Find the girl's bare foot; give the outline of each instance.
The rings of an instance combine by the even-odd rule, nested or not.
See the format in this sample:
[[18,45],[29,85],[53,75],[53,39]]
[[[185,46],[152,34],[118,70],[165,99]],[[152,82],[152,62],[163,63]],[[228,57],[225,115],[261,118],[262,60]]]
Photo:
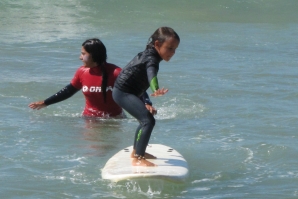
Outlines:
[[145,159],[143,159],[133,158],[132,162],[132,166],[142,166],[153,167],[158,165],[153,164],[155,163],[150,162]]
[[[153,155],[145,152],[144,158],[145,157],[147,159],[156,159],[156,156]],[[134,149],[131,154],[131,158],[135,158],[134,154],[136,153],[136,150]]]

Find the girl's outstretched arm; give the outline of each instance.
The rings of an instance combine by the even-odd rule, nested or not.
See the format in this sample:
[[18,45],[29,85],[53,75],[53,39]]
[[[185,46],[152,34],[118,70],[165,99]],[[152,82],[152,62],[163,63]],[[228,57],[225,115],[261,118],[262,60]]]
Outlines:
[[39,101],[30,103],[28,106],[29,107],[32,109],[36,109],[38,110],[47,106],[64,100],[69,98],[77,92],[80,90],[78,89],[77,89],[71,84],[68,85],[52,96],[43,101]]

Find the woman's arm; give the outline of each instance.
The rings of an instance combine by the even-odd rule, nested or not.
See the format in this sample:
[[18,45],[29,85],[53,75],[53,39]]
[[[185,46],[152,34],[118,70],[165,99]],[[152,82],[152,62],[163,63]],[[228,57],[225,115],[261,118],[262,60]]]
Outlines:
[[30,103],[28,106],[33,109],[37,109],[38,110],[52,104],[60,102],[69,98],[77,92],[80,90],[78,89],[77,89],[71,84],[68,85],[55,94],[43,101],[39,101]]

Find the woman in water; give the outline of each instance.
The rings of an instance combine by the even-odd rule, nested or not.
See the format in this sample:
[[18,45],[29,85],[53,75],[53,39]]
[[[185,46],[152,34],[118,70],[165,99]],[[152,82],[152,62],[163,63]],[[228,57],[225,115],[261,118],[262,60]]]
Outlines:
[[[121,107],[115,103],[112,97],[112,92],[115,81],[121,70],[118,66],[106,62],[107,58],[107,53],[104,44],[99,39],[95,38],[86,40],[82,45],[80,59],[84,64],[78,68],[73,78],[69,84],[58,92],[45,100],[41,101],[33,102],[28,105],[30,108],[38,110],[47,106],[64,100],[69,98],[81,89],[85,97],[85,107],[82,115],[88,117],[98,117],[102,118],[115,117],[123,117],[124,115]],[[148,95],[145,94],[141,97],[143,102],[145,102],[150,110],[152,104],[149,99]]]

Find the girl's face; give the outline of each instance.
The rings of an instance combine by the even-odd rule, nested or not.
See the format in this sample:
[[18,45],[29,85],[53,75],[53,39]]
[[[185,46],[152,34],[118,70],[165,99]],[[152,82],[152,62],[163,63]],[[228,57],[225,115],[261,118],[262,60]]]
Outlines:
[[171,37],[167,39],[162,43],[160,43],[160,42],[156,40],[154,44],[155,48],[163,60],[168,61],[169,61],[174,54],[175,54],[175,50],[176,50],[179,44],[179,42],[176,38],[172,37]]
[[97,66],[97,65],[94,61],[93,63],[92,57],[84,48],[83,46],[81,49],[81,52],[80,59],[83,63],[83,66],[90,68]]

